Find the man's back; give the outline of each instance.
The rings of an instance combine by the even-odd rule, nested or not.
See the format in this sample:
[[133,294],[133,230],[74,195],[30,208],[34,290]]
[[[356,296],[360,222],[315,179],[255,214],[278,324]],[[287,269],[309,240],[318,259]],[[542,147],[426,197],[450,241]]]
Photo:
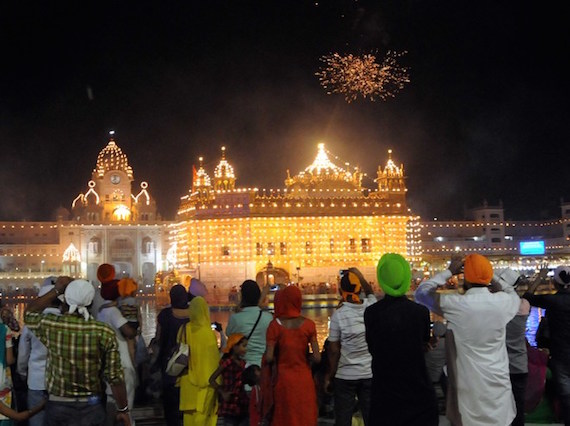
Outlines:
[[409,300],[405,297],[386,297],[367,308],[365,312],[366,338],[373,359],[372,364],[373,375],[371,400],[376,404],[371,408],[370,417],[372,424],[403,425],[432,425],[438,423],[437,402],[433,385],[428,375],[424,357],[424,346],[430,335],[430,322],[428,309]]
[[82,317],[74,315],[67,315],[41,314],[33,312],[27,312],[25,316],[26,324],[48,349],[48,362],[46,366],[46,388],[50,394],[68,397],[83,397],[102,394],[100,377],[104,366],[106,378],[110,383],[119,383],[123,381],[123,375],[114,331],[107,325],[92,319],[86,320]]
[[[462,342],[478,348],[483,351],[497,349],[495,343],[504,342],[505,338],[505,326],[514,316],[518,310],[520,303],[520,298],[514,293],[508,293],[502,292],[492,293],[485,287],[472,288],[463,295],[456,294],[452,295],[442,295],[440,304],[448,323],[448,327],[454,331],[457,340],[460,335]],[[493,344],[493,349],[487,346]]]
[[424,307],[408,300],[406,297],[394,298],[387,296],[366,309],[364,317],[366,328],[366,338],[369,350],[373,358],[372,368],[375,377],[400,377],[408,375],[416,377],[427,378],[424,359],[424,345],[429,339],[430,328],[429,311]]
[[371,364],[372,357],[369,352],[365,336],[364,312],[367,307],[376,302],[374,295],[369,299],[365,299],[362,304],[357,304],[346,302],[336,311],[332,315],[330,322],[329,340],[333,342],[340,342],[340,357],[337,371],[335,377],[350,380],[368,378],[372,377]]
[[567,363],[570,363],[570,292],[559,291],[555,294],[537,295],[525,294],[524,297],[529,300],[531,305],[545,308],[548,319],[548,324],[550,332],[550,350],[553,358],[562,360]]
[[448,321],[447,328],[453,332],[456,350],[457,382],[457,391],[459,410],[465,423],[480,425],[509,425],[515,415],[515,407],[509,375],[509,365],[506,347],[506,324],[515,316],[520,304],[520,299],[517,294],[504,292],[492,293],[485,287],[472,287],[463,295],[441,295],[440,304],[445,317]]

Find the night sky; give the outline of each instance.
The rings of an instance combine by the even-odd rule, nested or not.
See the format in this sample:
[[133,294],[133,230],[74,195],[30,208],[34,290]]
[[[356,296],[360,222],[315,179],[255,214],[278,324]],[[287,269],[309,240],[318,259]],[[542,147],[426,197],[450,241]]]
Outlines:
[[[530,2],[419,0],[364,1],[243,1],[191,0],[183,2],[61,2],[4,2],[0,9],[2,69],[0,100],[0,220],[51,220],[57,206],[69,207],[78,193],[86,191],[99,151],[107,144],[109,130],[116,130],[115,140],[127,155],[135,174],[134,192],[145,179],[164,219],[174,219],[180,199],[191,187],[192,166],[201,155],[210,174],[220,158],[220,146],[227,146],[227,158],[236,170],[238,187],[283,188],[287,168],[295,175],[312,162],[320,141],[338,158],[337,165],[350,162],[374,177],[378,165],[386,162],[388,148],[394,149],[393,160],[406,166],[409,207],[424,218],[463,218],[465,210],[487,201],[492,204],[504,203],[507,219],[559,218],[560,197],[570,201],[570,167],[567,144],[570,124],[568,50],[569,40],[568,15],[558,2]],[[316,77],[320,57],[334,52],[384,55],[388,50],[409,52],[399,60],[410,69],[411,82],[395,98],[384,101],[359,100],[349,104],[339,95],[327,95]]]

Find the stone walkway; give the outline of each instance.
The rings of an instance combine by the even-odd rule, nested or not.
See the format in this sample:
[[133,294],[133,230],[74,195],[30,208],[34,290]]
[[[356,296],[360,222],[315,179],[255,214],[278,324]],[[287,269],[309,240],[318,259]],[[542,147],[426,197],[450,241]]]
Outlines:
[[[165,422],[163,416],[162,408],[161,404],[157,402],[154,402],[148,405],[137,407],[133,410],[133,418],[136,422],[136,426],[164,426]],[[334,425],[334,418],[319,418],[318,426],[329,426]],[[449,421],[444,416],[440,416],[439,426],[450,426]],[[544,424],[541,425],[532,423],[526,423],[526,426],[544,426]],[[564,426],[560,423],[553,423],[549,426]]]

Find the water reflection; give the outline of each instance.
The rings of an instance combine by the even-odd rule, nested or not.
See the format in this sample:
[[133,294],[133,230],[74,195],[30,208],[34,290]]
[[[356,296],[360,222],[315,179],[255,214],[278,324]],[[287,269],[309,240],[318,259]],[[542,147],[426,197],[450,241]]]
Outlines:
[[[147,345],[156,333],[156,318],[162,307],[157,305],[154,299],[140,300],[143,326],[141,333]],[[302,314],[306,317],[311,319],[315,322],[319,344],[321,348],[328,334],[328,326],[330,318],[334,311],[334,308],[309,308],[303,309]],[[532,346],[536,346],[535,336],[540,320],[545,313],[542,309],[533,307],[530,314],[527,322],[526,335],[529,342]],[[221,323],[225,331],[230,316],[232,312],[227,310],[221,310],[211,309],[211,320]],[[16,304],[5,304],[9,307],[12,308],[18,321],[23,325],[23,314],[25,307],[25,303],[21,302]]]

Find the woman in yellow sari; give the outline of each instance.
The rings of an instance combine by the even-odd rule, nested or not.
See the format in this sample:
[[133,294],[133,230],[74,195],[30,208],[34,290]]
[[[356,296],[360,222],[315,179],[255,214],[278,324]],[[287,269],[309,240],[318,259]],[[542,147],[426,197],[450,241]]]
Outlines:
[[188,373],[180,377],[180,409],[184,415],[184,426],[215,426],[217,421],[217,396],[215,391],[209,384],[209,378],[218,367],[220,358],[215,335],[211,328],[209,308],[204,299],[198,296],[192,299],[189,306],[189,322],[186,328],[186,340],[189,346],[189,358]]

